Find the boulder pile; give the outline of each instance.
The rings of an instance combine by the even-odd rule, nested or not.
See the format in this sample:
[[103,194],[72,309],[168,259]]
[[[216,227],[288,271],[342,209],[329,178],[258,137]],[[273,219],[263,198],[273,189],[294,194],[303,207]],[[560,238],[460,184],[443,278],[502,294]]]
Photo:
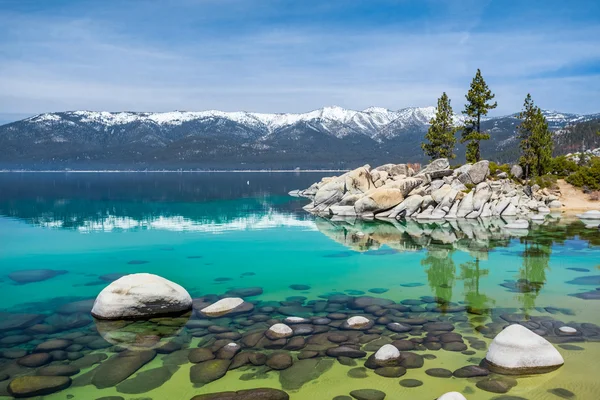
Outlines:
[[[452,170],[447,159],[439,159],[417,172],[405,164],[387,164],[374,168],[366,165],[336,177],[326,177],[306,189],[290,192],[291,195],[307,197],[313,201],[303,208],[312,213],[323,216],[357,217],[365,219],[376,218],[398,219],[409,218],[424,220],[455,219],[472,219],[490,217],[513,217],[530,218],[534,215],[547,214],[553,209],[562,207],[557,195],[536,186],[524,186],[509,178],[508,174],[501,172],[494,177],[490,176],[489,161],[483,160],[474,164],[467,164]],[[512,168],[517,174],[519,168]]]

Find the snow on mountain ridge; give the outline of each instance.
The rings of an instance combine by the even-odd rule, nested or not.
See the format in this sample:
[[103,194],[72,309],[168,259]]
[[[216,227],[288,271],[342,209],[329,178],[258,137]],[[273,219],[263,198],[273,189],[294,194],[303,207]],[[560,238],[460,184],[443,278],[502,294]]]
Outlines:
[[[311,129],[320,130],[340,138],[352,134],[362,134],[379,141],[397,136],[404,129],[416,129],[425,130],[436,113],[436,107],[409,107],[395,111],[380,107],[371,107],[358,111],[335,106],[330,106],[304,113],[257,113],[241,111],[229,112],[216,110],[196,111],[139,112],[76,111],[40,114],[29,118],[25,121],[49,127],[62,124],[73,125],[78,123],[95,124],[95,130],[110,128],[133,123],[145,123],[165,127],[174,127],[190,122],[205,122],[228,120],[258,132],[263,132],[267,136],[277,133],[280,129],[294,126],[299,123],[306,123]],[[561,124],[584,120],[587,116],[543,110],[544,114],[550,123]],[[454,114],[453,121],[456,126],[463,124],[466,118],[462,115]],[[505,117],[488,117],[483,120],[494,120]],[[511,114],[512,118],[518,117],[518,114]]]

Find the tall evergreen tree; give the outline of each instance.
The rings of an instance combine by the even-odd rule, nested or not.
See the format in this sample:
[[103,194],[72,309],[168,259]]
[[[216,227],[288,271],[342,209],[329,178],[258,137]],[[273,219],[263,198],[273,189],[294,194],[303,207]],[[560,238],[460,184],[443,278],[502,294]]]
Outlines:
[[527,179],[530,175],[539,176],[545,174],[550,166],[554,146],[552,134],[548,128],[547,122],[540,108],[535,106],[530,94],[526,95],[523,111],[518,115],[522,122],[517,128],[517,136],[520,140],[520,146],[522,154],[519,161],[524,167]]
[[488,87],[481,74],[478,68],[476,74],[471,83],[470,88],[466,96],[467,103],[463,112],[467,117],[462,133],[461,143],[468,142],[466,148],[466,156],[467,162],[477,162],[481,159],[480,146],[480,141],[489,139],[490,135],[481,131],[481,117],[487,115],[488,111],[497,107],[497,102],[489,103],[495,96]]
[[433,160],[440,158],[447,158],[454,159],[456,156],[453,152],[456,141],[455,133],[457,129],[453,125],[453,111],[450,104],[450,100],[445,92],[444,92],[437,102],[436,116],[431,119],[429,128],[425,138],[429,143],[423,142],[421,146],[426,155]]

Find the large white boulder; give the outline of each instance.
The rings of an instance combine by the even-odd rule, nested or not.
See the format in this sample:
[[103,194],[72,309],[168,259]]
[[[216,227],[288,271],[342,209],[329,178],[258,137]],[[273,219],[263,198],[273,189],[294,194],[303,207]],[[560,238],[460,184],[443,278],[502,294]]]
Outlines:
[[376,213],[376,212],[388,210],[401,203],[404,199],[401,190],[393,188],[388,188],[385,185],[372,191],[357,201],[354,206],[357,215],[359,215],[370,212]]
[[199,311],[208,316],[218,316],[225,315],[244,303],[244,300],[240,298],[223,298]]
[[437,400],[467,400],[461,393],[457,392],[448,392],[437,398]]
[[192,298],[184,288],[177,284],[159,276],[146,273],[139,273],[124,276],[116,280],[101,291],[94,303],[91,313],[95,318],[112,320],[121,319],[142,319],[184,312],[192,309]]
[[519,324],[514,324],[507,327],[495,337],[489,347],[485,358],[489,369],[495,372],[506,374],[521,374],[544,373],[552,371],[558,368],[564,364],[564,359],[552,344],[545,339]]

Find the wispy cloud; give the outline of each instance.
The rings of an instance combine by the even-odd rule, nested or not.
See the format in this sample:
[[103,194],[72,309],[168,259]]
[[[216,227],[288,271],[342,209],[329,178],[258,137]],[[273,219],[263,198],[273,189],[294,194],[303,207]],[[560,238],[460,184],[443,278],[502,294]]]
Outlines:
[[[359,109],[375,104],[391,108],[432,105],[443,90],[451,96],[455,109],[460,110],[471,78],[476,68],[481,68],[499,103],[496,115],[519,110],[528,90],[542,107],[583,113],[600,111],[600,49],[595,38],[600,37],[600,23],[568,21],[559,25],[535,20],[526,25],[487,16],[488,3],[464,3],[458,9],[434,8],[442,2],[429,2],[425,9],[413,10],[414,15],[403,15],[396,23],[387,17],[385,8],[400,3],[380,0],[372,15],[357,15],[346,9],[337,9],[342,16],[334,16],[336,2],[313,7],[277,1],[228,1],[185,0],[173,12],[161,0],[146,1],[147,8],[135,12],[130,1],[121,9],[108,7],[104,10],[75,8],[38,10],[34,13],[17,9],[0,15],[0,109],[6,113],[27,113],[79,109],[134,110],[212,109],[287,112],[303,111],[333,104]],[[352,5],[364,2],[345,2]]]

